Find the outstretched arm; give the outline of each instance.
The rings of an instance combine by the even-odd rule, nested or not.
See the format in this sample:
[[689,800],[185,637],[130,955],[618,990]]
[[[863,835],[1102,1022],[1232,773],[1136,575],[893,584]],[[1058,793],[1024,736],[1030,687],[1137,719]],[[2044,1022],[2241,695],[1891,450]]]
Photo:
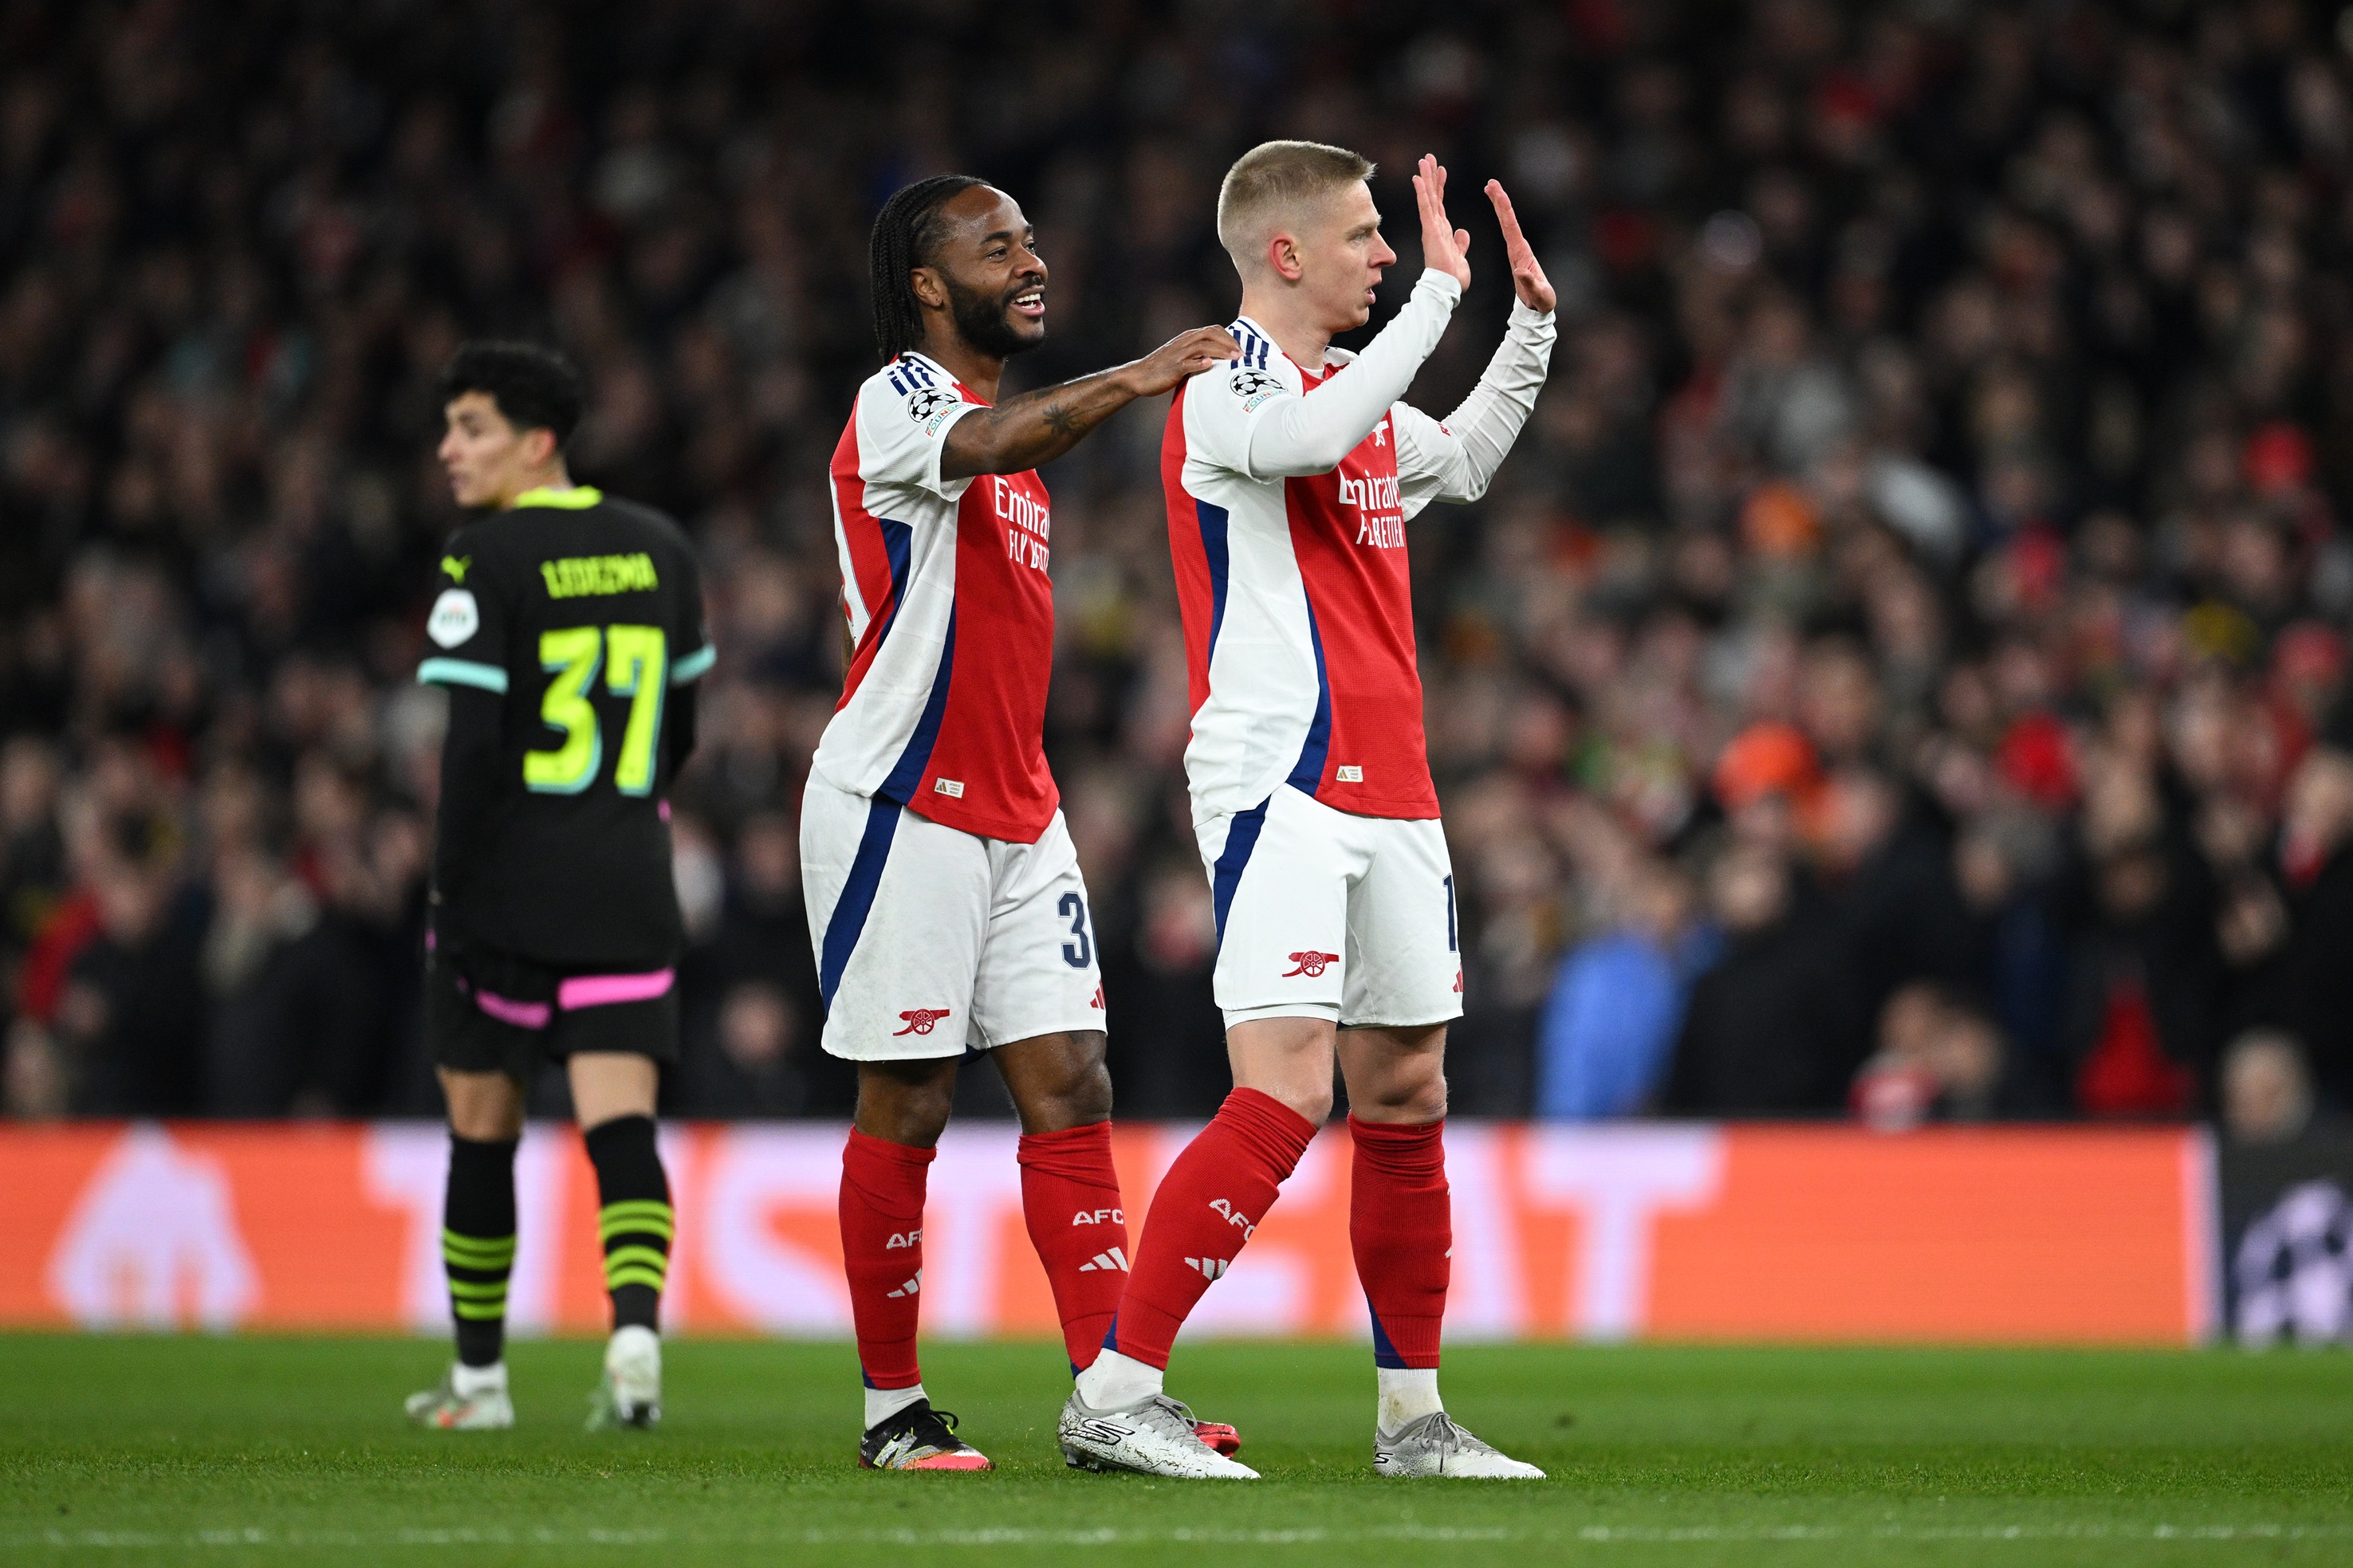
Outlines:
[[1250,429],[1247,473],[1258,479],[1327,474],[1370,433],[1404,393],[1442,335],[1461,291],[1450,275],[1432,268],[1422,275],[1406,305],[1345,371],[1303,395],[1274,398]]
[[1522,428],[1547,377],[1549,359],[1556,337],[1555,293],[1519,226],[1509,198],[1499,183],[1491,181],[1486,188],[1504,233],[1516,295],[1506,334],[1475,387],[1441,424],[1413,409],[1400,407],[1397,423],[1400,479],[1409,516],[1433,500],[1468,502],[1482,495]]
[[1443,205],[1445,170],[1428,155],[1413,178],[1421,225],[1425,269],[1407,304],[1347,370],[1303,396],[1276,399],[1250,426],[1247,472],[1259,479],[1328,473],[1379,424],[1392,404],[1401,398],[1424,361],[1436,347],[1469,280],[1468,232],[1453,229]]
[[1239,355],[1240,348],[1225,328],[1213,326],[1186,331],[1143,359],[1051,387],[1031,392],[958,418],[946,437],[940,469],[941,479],[952,480],[985,474],[1019,473],[1067,453],[1103,419],[1137,398],[1166,393],[1190,376]]

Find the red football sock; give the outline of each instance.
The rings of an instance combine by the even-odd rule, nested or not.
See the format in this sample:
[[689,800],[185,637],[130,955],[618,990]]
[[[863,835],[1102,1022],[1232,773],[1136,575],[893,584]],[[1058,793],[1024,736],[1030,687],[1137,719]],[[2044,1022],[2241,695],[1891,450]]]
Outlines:
[[1451,1271],[1451,1205],[1442,1144],[1442,1121],[1419,1124],[1366,1123],[1351,1115],[1348,1123],[1354,1145],[1349,1231],[1356,1265],[1370,1309],[1377,1365],[1393,1368],[1436,1369],[1440,1363],[1441,1326]]
[[936,1151],[895,1144],[852,1129],[843,1156],[839,1219],[858,1352],[867,1386],[878,1389],[908,1388],[921,1382],[916,1346],[922,1262],[921,1230],[928,1170]]
[[1073,1373],[1092,1363],[1115,1313],[1128,1276],[1127,1233],[1107,1121],[1048,1133],[1022,1135],[1018,1145],[1026,1226],[1051,1286]]
[[1276,1198],[1280,1184],[1293,1171],[1317,1129],[1282,1102],[1260,1091],[1238,1088],[1229,1094],[1214,1119],[1176,1158],[1154,1197],[1108,1344],[1131,1358],[1165,1370],[1177,1330],[1211,1281],[1224,1273]]

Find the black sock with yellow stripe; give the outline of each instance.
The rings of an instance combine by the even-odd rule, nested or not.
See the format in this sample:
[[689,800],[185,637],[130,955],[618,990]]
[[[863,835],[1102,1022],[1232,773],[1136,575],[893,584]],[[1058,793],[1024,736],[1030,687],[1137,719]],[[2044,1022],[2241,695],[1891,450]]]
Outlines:
[[634,1325],[658,1329],[659,1296],[665,1283],[675,1222],[668,1183],[657,1149],[655,1122],[650,1116],[634,1115],[609,1120],[586,1131],[585,1143],[596,1172],[600,1196],[599,1228],[615,1329]]
[[459,1361],[470,1367],[490,1366],[501,1358],[507,1291],[516,1247],[516,1204],[513,1167],[519,1140],[476,1142],[452,1132],[446,1189],[442,1247],[455,1326]]

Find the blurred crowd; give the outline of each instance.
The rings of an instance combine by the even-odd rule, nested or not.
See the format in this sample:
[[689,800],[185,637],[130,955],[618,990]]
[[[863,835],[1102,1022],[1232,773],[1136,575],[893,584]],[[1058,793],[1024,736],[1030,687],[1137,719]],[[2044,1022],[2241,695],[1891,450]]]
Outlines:
[[[1208,220],[1224,165],[1264,136],[1308,135],[1365,151],[1412,283],[1409,163],[1422,151],[1509,185],[1563,297],[1553,383],[1486,501],[1424,514],[1412,536],[1430,738],[1463,897],[1468,1008],[1450,1047],[1455,1113],[1852,1117],[1889,1130],[1954,1119],[2217,1116],[2236,1137],[2283,1139],[2353,1104],[2353,721],[2339,714],[2353,575],[2353,26],[2293,0],[1978,5],[1961,0],[1393,4],[684,3],[659,5],[0,1],[0,948],[6,968],[5,1103],[17,1115],[431,1113],[416,990],[441,700],[412,683],[434,556],[456,517],[433,463],[432,375],[466,335],[528,335],[562,345],[593,384],[575,475],[673,511],[704,551],[719,661],[675,806],[690,1042],[668,1108],[709,1115],[840,1114],[849,1079],[823,1055],[795,847],[799,781],[839,686],[838,578],[824,468],[871,357],[865,228],[898,183],[949,168],[989,176],[1025,202],[1051,268],[1051,343],[1013,372],[1023,385],[1088,371],[1230,312],[1238,291]],[[1159,405],[1133,408],[1052,470],[1060,648],[1048,742],[1093,895],[1124,1113],[1204,1114],[1227,1083],[1208,972],[1216,936],[1181,783],[1187,690],[1157,478]],[[1414,399],[1443,413],[1484,363],[1509,295],[1491,221],[1470,208],[1475,285]]]

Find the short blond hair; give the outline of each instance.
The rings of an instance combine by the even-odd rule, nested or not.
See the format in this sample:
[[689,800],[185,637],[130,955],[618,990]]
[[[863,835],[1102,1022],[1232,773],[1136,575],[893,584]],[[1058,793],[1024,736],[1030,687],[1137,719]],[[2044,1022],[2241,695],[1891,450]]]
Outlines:
[[1232,165],[1221,183],[1217,209],[1217,234],[1237,266],[1246,271],[1263,261],[1258,251],[1270,222],[1296,213],[1302,206],[1370,178],[1377,165],[1353,151],[1308,141],[1271,141],[1253,148]]

